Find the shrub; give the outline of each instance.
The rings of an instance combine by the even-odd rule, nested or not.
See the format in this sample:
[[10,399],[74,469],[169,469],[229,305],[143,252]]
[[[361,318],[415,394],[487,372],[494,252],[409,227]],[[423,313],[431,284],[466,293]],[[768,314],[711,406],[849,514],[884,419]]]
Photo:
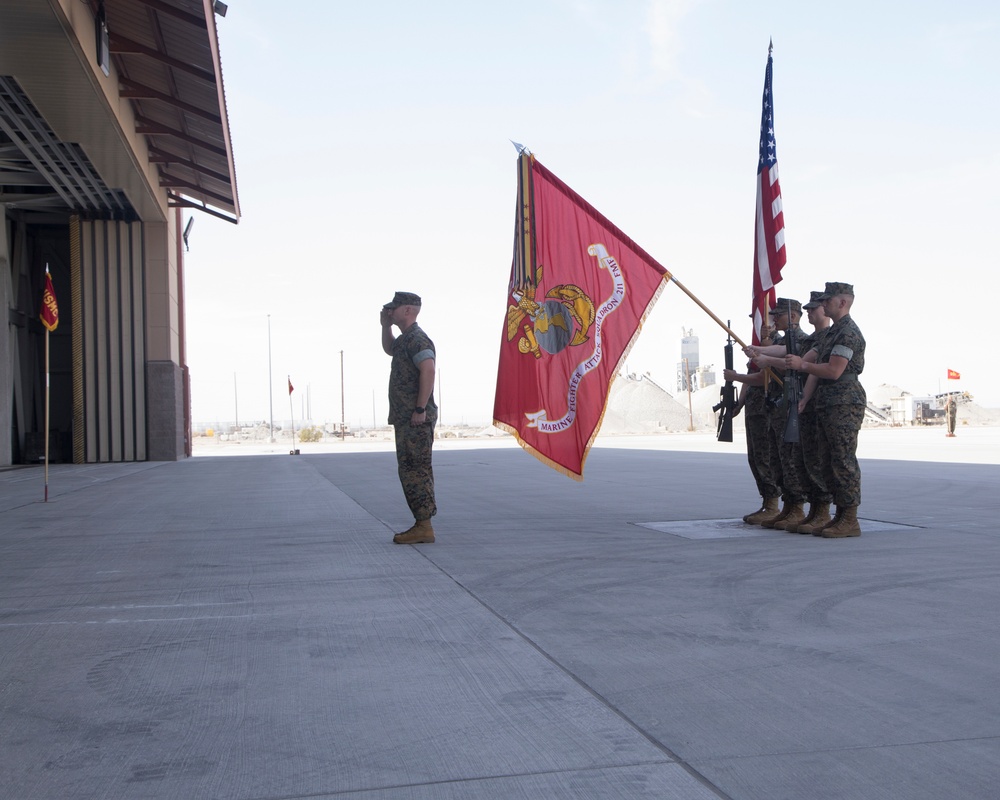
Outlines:
[[299,440],[302,442],[320,442],[323,436],[323,431],[315,426],[311,426],[302,429],[299,433]]

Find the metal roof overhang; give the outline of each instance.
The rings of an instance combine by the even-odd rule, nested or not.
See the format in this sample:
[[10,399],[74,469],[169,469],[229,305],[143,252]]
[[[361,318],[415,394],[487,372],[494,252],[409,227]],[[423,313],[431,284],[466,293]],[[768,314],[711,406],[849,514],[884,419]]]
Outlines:
[[[169,207],[192,207],[237,223],[240,211],[212,0],[30,0],[3,0],[0,19],[0,202],[19,207],[164,219]],[[97,64],[95,17],[104,10],[110,48],[110,74],[106,77]]]

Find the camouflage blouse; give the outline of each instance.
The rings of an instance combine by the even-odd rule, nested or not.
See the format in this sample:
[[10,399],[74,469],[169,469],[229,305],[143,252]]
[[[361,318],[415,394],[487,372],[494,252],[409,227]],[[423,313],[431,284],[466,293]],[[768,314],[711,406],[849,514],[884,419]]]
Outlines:
[[818,408],[840,405],[867,405],[867,399],[865,391],[858,379],[864,368],[865,340],[860,330],[851,317],[846,315],[830,327],[825,334],[813,347],[817,352],[817,363],[829,363],[832,356],[838,356],[848,359],[848,364],[838,380],[821,379],[817,388],[815,399]]
[[[419,362],[436,357],[434,344],[422,329],[415,323],[394,340],[392,346],[392,358],[388,392],[389,402],[389,413],[388,422],[393,425],[408,423],[415,407],[419,390]],[[437,417],[437,409],[432,393],[426,405],[427,422],[433,426]]]
[[802,335],[798,342],[798,348],[799,354],[804,355],[813,349],[818,349],[823,337],[829,332],[830,328],[821,328],[810,333]]

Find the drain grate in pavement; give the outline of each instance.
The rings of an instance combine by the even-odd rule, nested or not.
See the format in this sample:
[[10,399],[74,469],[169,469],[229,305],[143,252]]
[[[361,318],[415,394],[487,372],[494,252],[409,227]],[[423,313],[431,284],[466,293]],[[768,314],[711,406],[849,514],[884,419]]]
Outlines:
[[[745,524],[741,519],[716,519],[712,520],[690,520],[655,522],[639,522],[633,523],[639,526],[689,539],[707,539],[740,538],[775,536],[784,537],[790,535],[783,531],[764,528]],[[861,518],[860,522],[863,534],[900,530],[920,530],[919,526],[865,519]]]

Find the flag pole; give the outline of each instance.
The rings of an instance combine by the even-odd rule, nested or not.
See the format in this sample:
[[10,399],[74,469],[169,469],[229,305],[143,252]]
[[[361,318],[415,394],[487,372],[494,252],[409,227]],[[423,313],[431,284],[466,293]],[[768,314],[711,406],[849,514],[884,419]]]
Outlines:
[[45,274],[45,281],[40,318],[45,330],[45,392],[44,425],[44,502],[48,502],[49,452],[50,405],[50,333],[58,324],[58,308],[48,263],[46,263]]
[[44,502],[48,501],[49,457],[50,383],[50,355],[49,342],[50,332],[46,327],[45,336],[45,370],[46,378],[45,382],[44,447]]
[[[668,279],[672,282],[700,307],[724,330],[731,336],[733,340],[745,349],[747,345],[741,340],[737,334],[689,290],[668,271],[666,275]],[[768,368],[764,367],[765,374],[769,376],[780,384],[783,382]]]
[[293,408],[292,395],[293,387],[290,380],[290,376],[288,376],[289,398],[291,420],[292,436],[292,447],[291,454],[297,454],[295,443],[294,409]]
[[743,348],[747,346],[734,331],[715,314],[700,300],[689,290],[671,273],[667,271],[667,278],[671,281],[699,306]]

